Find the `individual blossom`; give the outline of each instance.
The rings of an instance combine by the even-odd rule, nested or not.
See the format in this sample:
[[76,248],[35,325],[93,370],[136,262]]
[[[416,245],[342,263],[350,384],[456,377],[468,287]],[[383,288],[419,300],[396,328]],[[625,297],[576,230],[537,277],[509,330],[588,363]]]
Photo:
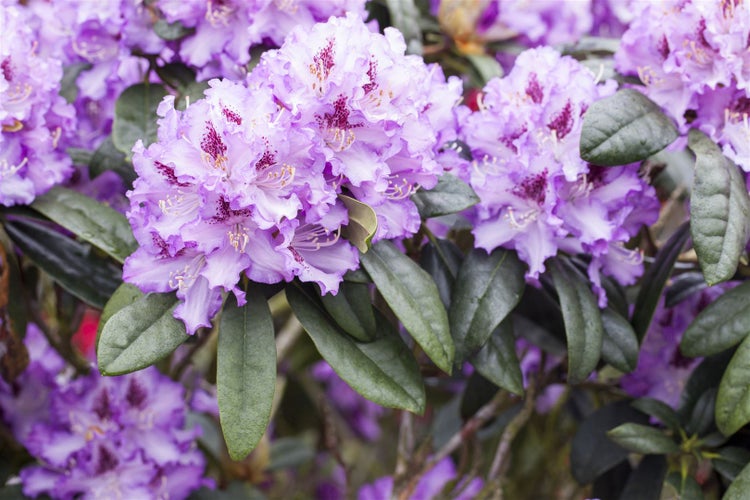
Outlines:
[[[446,485],[458,478],[458,473],[451,457],[446,457],[434,465],[428,472],[421,477],[408,500],[430,500],[436,498],[440,498]],[[385,476],[359,489],[357,500],[380,500],[392,497],[393,489],[393,476]],[[465,479],[461,480],[452,488],[453,496],[456,500],[471,500],[482,490],[483,482],[480,478],[474,478],[469,481]]]
[[241,305],[245,296],[237,286],[242,273],[255,282],[274,283],[299,278],[319,284],[323,293],[336,292],[344,272],[359,265],[356,250],[340,237],[341,227],[348,222],[347,212],[325,179],[325,157],[312,130],[297,126],[288,110],[277,105],[269,89],[213,80],[205,98],[192,104],[184,112],[173,109],[174,97],[167,97],[159,107],[158,141],[145,149],[139,141],[134,148],[133,162],[139,177],[128,195],[132,204],[128,216],[140,247],[125,263],[124,279],[139,286],[143,291],[166,292],[175,290],[181,302],[173,314],[184,321],[190,334],[201,326],[207,326],[222,303],[222,292],[233,291]]
[[682,336],[689,325],[702,310],[736,284],[728,283],[706,288],[671,307],[666,307],[663,300],[659,304],[650,327],[644,339],[636,369],[622,377],[620,383],[625,392],[635,398],[646,397],[657,399],[677,409],[685,385],[695,367],[701,362],[702,358],[686,358],[681,353],[679,347]]
[[324,385],[328,401],[343,418],[355,433],[360,437],[366,440],[371,441],[377,440],[381,432],[378,421],[385,413],[385,408],[364,398],[357,393],[336,374],[328,363],[324,361],[320,361],[311,368],[311,373],[314,378]]
[[623,35],[620,49],[616,54],[617,69],[625,74],[638,76],[644,85],[643,92],[673,117],[683,133],[692,127],[704,131],[722,146],[725,154],[746,171],[750,171],[748,112],[750,108],[750,10],[750,2],[739,0],[724,0],[713,2],[685,0],[671,0],[653,3],[642,10]]
[[640,255],[623,246],[645,224],[654,222],[658,213],[658,204],[654,191],[639,175],[637,165],[607,168],[591,165],[580,159],[579,146],[583,115],[594,100],[613,94],[616,86],[614,82],[597,83],[591,72],[573,59],[546,47],[526,51],[519,56],[511,72],[504,79],[495,78],[486,85],[479,110],[466,117],[462,124],[462,138],[470,147],[473,160],[456,169],[457,173],[474,188],[482,201],[467,213],[474,226],[475,246],[490,252],[498,247],[513,248],[529,267],[527,277],[536,280],[545,269],[545,261],[561,250],[571,253],[583,253],[590,256],[589,274],[599,295],[601,305],[606,304],[606,296],[598,284],[601,272],[615,277],[623,284],[631,284],[641,271]]
[[5,37],[0,50],[0,205],[30,204],[38,194],[42,194],[54,185],[63,182],[71,173],[73,168],[70,159],[65,153],[66,143],[75,124],[74,111],[59,95],[62,68],[59,62],[39,54],[37,34],[29,24],[30,15],[25,9],[5,4],[0,9],[0,23],[4,31],[14,35]]
[[338,192],[352,196],[372,207],[378,215],[378,229],[374,239],[406,237],[418,231],[420,220],[416,207],[409,197],[419,188],[430,189],[444,170],[436,158],[442,142],[456,137],[454,109],[461,96],[461,85],[458,79],[446,80],[438,65],[425,65],[421,58],[405,54],[406,47],[402,34],[388,27],[383,34],[373,33],[360,17],[350,14],[343,18],[333,18],[310,29],[295,29],[279,50],[265,52],[249,81],[269,83],[275,100],[292,114],[297,125],[314,131],[322,140],[328,179]]

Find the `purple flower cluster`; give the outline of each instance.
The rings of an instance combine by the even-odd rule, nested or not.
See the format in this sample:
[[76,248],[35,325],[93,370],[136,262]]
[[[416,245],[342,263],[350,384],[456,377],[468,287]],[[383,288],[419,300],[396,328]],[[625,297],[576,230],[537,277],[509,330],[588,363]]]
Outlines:
[[659,305],[652,322],[641,347],[637,366],[634,371],[623,376],[620,382],[623,390],[633,397],[652,397],[677,408],[685,385],[694,368],[701,362],[702,358],[686,358],[680,353],[679,346],[684,331],[701,311],[737,283],[728,283],[707,288],[670,308],[665,307],[662,300]]
[[386,409],[364,398],[357,393],[336,374],[328,363],[321,361],[312,367],[311,372],[312,376],[324,385],[328,400],[342,416],[356,434],[365,440],[374,441],[379,438],[381,430],[377,420],[384,415]]
[[72,173],[72,164],[64,149],[69,133],[75,126],[74,110],[58,94],[63,73],[60,63],[39,53],[37,34],[29,24],[30,16],[25,9],[4,5],[0,6],[0,24],[3,28],[3,40],[0,49],[0,205],[30,204],[37,195],[44,193],[52,186],[65,180]]
[[71,379],[70,374],[64,371],[65,363],[48,344],[37,328],[31,325],[26,336],[31,361],[29,367],[11,387],[0,380],[0,416],[8,423],[16,438],[38,462],[20,470],[24,494],[31,496],[46,494],[56,499],[89,498],[185,498],[192,490],[211,483],[203,478],[205,459],[195,445],[200,428],[185,429],[186,406],[182,387],[161,374],[153,367],[130,375],[106,378],[94,371],[88,376]]
[[505,78],[491,80],[484,89],[479,111],[472,113],[462,121],[462,138],[470,147],[474,160],[458,169],[460,176],[472,186],[482,201],[468,212],[474,228],[475,245],[489,252],[501,246],[514,249],[529,266],[527,277],[535,279],[545,270],[544,262],[560,249],[572,253],[585,253],[592,257],[588,272],[603,304],[607,300],[599,286],[602,271],[624,284],[631,284],[641,271],[641,255],[623,247],[642,225],[654,222],[658,213],[658,204],[654,191],[639,175],[637,165],[603,169],[580,160],[579,151],[582,116],[593,101],[615,92],[615,83],[610,81],[599,85],[590,71],[571,58],[546,47],[526,51],[519,56],[513,69]]
[[199,78],[219,77],[242,77],[247,73],[246,66],[250,59],[250,48],[260,45],[279,47],[283,42],[285,37],[296,27],[308,30],[316,23],[326,21],[332,16],[342,16],[346,13],[356,13],[361,19],[366,17],[364,6],[366,0],[328,0],[324,2],[313,0],[158,0],[155,5],[169,23],[178,22],[195,31],[182,40],[178,50],[181,60],[201,69]]
[[671,0],[652,4],[643,10],[623,35],[620,49],[616,55],[617,69],[625,74],[637,75],[645,86],[645,93],[676,120],[683,132],[692,127],[701,128],[723,147],[723,152],[746,171],[750,171],[750,126],[748,122],[750,113],[750,2],[738,0],[725,0],[710,2],[686,0]]
[[208,324],[222,303],[222,292],[233,291],[241,304],[245,298],[237,286],[242,272],[253,281],[270,284],[295,278],[318,283],[323,293],[336,293],[344,272],[358,266],[358,252],[339,235],[348,221],[348,212],[339,195],[346,194],[372,206],[379,218],[378,238],[404,237],[419,229],[419,215],[409,196],[418,186],[433,187],[442,169],[435,159],[438,141],[455,133],[453,107],[460,97],[460,81],[447,84],[438,66],[427,67],[420,58],[404,55],[405,45],[400,33],[389,28],[384,36],[371,32],[359,17],[352,15],[316,25],[312,30],[296,29],[279,50],[267,52],[246,85],[213,79],[203,99],[181,112],[174,109],[172,96],[160,104],[158,141],[145,149],[139,141],[134,148],[133,162],[139,175],[130,194],[131,209],[128,215],[140,248],[125,262],[124,279],[147,291],[166,292],[175,290],[182,302],[174,311],[191,332]]

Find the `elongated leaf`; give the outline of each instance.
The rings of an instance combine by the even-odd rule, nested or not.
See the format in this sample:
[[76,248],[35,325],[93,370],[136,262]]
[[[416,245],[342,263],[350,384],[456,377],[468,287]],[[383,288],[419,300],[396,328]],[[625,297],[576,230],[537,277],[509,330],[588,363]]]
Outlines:
[[321,297],[325,309],[332,317],[340,328],[361,342],[368,342],[374,340],[377,328],[368,285],[345,282],[341,284],[337,295],[327,294]]
[[72,294],[88,304],[101,309],[121,282],[121,271],[111,262],[92,253],[91,247],[87,244],[76,241],[40,223],[28,219],[7,222],[5,228],[9,235],[20,249],[38,266],[52,277],[55,281]]
[[737,475],[740,474],[743,468],[750,463],[750,451],[745,448],[734,446],[727,446],[719,450],[719,457],[712,459],[713,466],[720,474],[730,481],[734,481]]
[[750,334],[750,282],[746,282],[741,285],[727,292],[712,303],[698,315],[688,327],[683,335],[680,345],[681,352],[687,356],[693,357],[713,355],[737,344]]
[[680,473],[675,471],[669,474],[666,480],[665,487],[671,486],[674,490],[674,496],[667,496],[667,498],[673,498],[681,500],[704,500],[704,496],[701,487],[692,476],[687,476],[683,478]]
[[436,186],[430,190],[418,190],[411,198],[417,207],[422,218],[430,218],[459,212],[474,205],[479,202],[479,198],[470,186],[454,175],[445,173],[441,176]]
[[643,339],[649,327],[666,283],[671,273],[675,262],[687,240],[689,235],[687,224],[683,224],[670,238],[665,245],[661,248],[654,261],[644,275],[642,279],[631,322],[638,337],[639,341]]
[[343,380],[364,397],[383,406],[405,409],[417,413],[423,413],[425,405],[425,397],[424,388],[417,364],[404,342],[383,318],[377,315],[378,339],[368,343],[356,342],[333,325],[320,304],[296,286],[288,286],[286,292],[290,305],[320,353]]
[[342,235],[363,254],[368,251],[372,238],[377,230],[378,224],[377,216],[374,210],[368,205],[348,196],[343,195],[339,195],[339,197],[347,208],[349,219],[348,224],[342,228]]
[[736,477],[724,495],[722,500],[746,500],[748,491],[750,491],[750,465],[746,465]]
[[684,422],[691,418],[697,403],[706,392],[713,391],[718,388],[726,370],[736,349],[729,349],[718,354],[706,357],[698,366],[694,368],[683,389],[682,390],[678,412],[682,421]]
[[717,389],[713,388],[704,392],[697,400],[693,408],[690,416],[685,425],[685,432],[691,435],[696,435],[703,436],[711,429],[714,423],[715,406],[717,395]]
[[632,406],[646,414],[655,418],[669,428],[675,431],[680,428],[680,422],[679,417],[673,408],[661,401],[656,399],[646,397],[636,400],[632,404]]
[[586,418],[579,427],[572,441],[570,459],[572,476],[581,484],[591,483],[598,476],[613,467],[627,458],[628,451],[608,438],[606,432],[625,422],[647,423],[647,417],[633,408],[625,401],[619,401],[603,407]]
[[126,160],[126,155],[116,148],[110,135],[102,142],[93,154],[89,164],[90,174],[92,178],[98,176],[107,171],[113,171],[121,177],[127,186],[131,186],[137,175],[132,164]]
[[497,249],[488,255],[484,250],[476,249],[469,253],[459,270],[451,302],[451,306],[449,315],[452,335],[456,346],[456,361],[460,362],[483,347],[498,325],[503,321],[518,303],[524,291],[526,266],[519,260],[515,252],[503,249]]
[[670,284],[665,293],[665,307],[669,308],[673,307],[694,294],[708,287],[701,272],[696,271],[681,274],[671,277]]
[[97,330],[97,345],[98,339],[105,325],[114,314],[126,307],[132,304],[145,295],[136,287],[129,283],[122,283],[116,290],[104,307],[100,316],[99,323]]
[[494,56],[487,54],[466,54],[467,58],[476,72],[478,77],[477,82],[479,87],[483,87],[488,81],[495,77],[502,78],[504,72],[502,67],[498,61]]
[[602,348],[604,331],[601,315],[597,302],[590,289],[587,281],[567,262],[563,260],[555,260],[550,267],[559,298],[565,326],[568,349],[568,360],[569,382],[574,383],[583,381],[596,366],[600,358]]
[[450,333],[447,314],[441,300],[436,286],[428,274],[402,253],[390,241],[382,240],[372,247],[368,253],[361,256],[361,262],[387,303],[407,330],[437,366],[447,373],[451,372],[455,349]]
[[385,0],[391,19],[391,25],[397,29],[402,33],[407,44],[407,53],[421,55],[423,50],[422,41],[422,35],[419,22],[420,18],[420,13],[415,4],[415,0]]
[[132,372],[148,367],[171,353],[188,338],[184,324],[172,316],[172,312],[178,301],[173,294],[148,294],[115,313],[104,326],[99,337],[97,352],[99,370],[105,375],[117,375]]
[[435,282],[439,292],[441,300],[447,310],[450,306],[452,293],[456,277],[463,258],[463,254],[457,246],[450,241],[437,239],[434,244],[429,241],[422,249],[420,260],[420,264],[423,269],[428,272]]
[[137,140],[141,139],[146,147],[156,140],[157,126],[157,119],[156,110],[163,97],[168,94],[162,85],[150,83],[148,84],[136,84],[124,90],[117,100],[115,107],[115,115],[112,128],[112,139],[116,148],[130,157],[132,149]]
[[677,129],[671,120],[660,110],[659,106],[635,89],[623,89],[611,96],[595,102],[590,106],[584,115],[580,145],[581,158],[596,165],[607,166],[623,165],[643,160],[672,143],[678,136]]
[[661,494],[666,475],[668,471],[668,466],[666,458],[660,455],[651,455],[643,458],[628,480],[622,493],[618,500],[660,500]]
[[230,456],[233,460],[242,460],[253,450],[263,435],[270,419],[275,390],[276,374],[276,350],[273,320],[265,297],[255,289],[246,290],[247,303],[240,308],[233,297],[228,300],[221,318],[217,351],[217,393],[221,427]]
[[644,454],[662,454],[675,453],[679,451],[679,447],[673,439],[654,427],[632,423],[625,423],[609,431],[607,434],[614,442],[627,449],[634,452]]
[[735,273],[741,255],[750,235],[750,200],[743,176],[737,166],[722,154],[721,149],[701,131],[694,129],[689,133],[689,146],[696,155],[695,176],[690,205],[690,224],[693,243],[699,262],[707,283],[711,285],[730,279]]
[[750,337],[746,337],[740,345],[726,368],[720,383],[716,403],[716,423],[718,428],[724,435],[728,436],[733,434],[750,421]]
[[602,321],[604,332],[602,347],[602,357],[607,363],[624,372],[630,372],[635,370],[638,362],[639,348],[637,336],[630,323],[623,317],[612,309],[608,307],[602,311]]
[[524,393],[523,378],[518,358],[516,353],[515,338],[511,321],[508,317],[496,328],[483,348],[473,356],[471,363],[478,372],[497,386],[519,395]]
[[53,188],[45,194],[36,198],[31,206],[61,226],[104,251],[121,263],[138,247],[129,224],[125,216],[110,207],[77,192],[59,186]]

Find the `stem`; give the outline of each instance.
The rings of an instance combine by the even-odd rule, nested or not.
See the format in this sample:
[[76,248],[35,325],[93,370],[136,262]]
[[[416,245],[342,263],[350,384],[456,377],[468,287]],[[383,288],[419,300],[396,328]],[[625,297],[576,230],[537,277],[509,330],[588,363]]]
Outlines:
[[397,452],[398,452],[396,468],[394,475],[394,484],[396,479],[407,473],[409,461],[413,453],[415,441],[413,423],[413,414],[407,411],[402,411],[400,417],[399,438]]
[[277,360],[281,360],[285,358],[303,331],[302,325],[299,321],[296,316],[292,314],[286,322],[281,328],[276,338]]

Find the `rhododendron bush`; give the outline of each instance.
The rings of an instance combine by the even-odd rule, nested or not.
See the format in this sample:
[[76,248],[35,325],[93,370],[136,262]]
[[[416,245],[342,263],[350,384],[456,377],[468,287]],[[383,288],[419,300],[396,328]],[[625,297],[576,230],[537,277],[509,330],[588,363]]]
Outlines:
[[750,3],[746,0],[329,0],[0,0],[0,498],[209,498],[430,499],[437,498],[738,499],[750,497],[750,257]]

